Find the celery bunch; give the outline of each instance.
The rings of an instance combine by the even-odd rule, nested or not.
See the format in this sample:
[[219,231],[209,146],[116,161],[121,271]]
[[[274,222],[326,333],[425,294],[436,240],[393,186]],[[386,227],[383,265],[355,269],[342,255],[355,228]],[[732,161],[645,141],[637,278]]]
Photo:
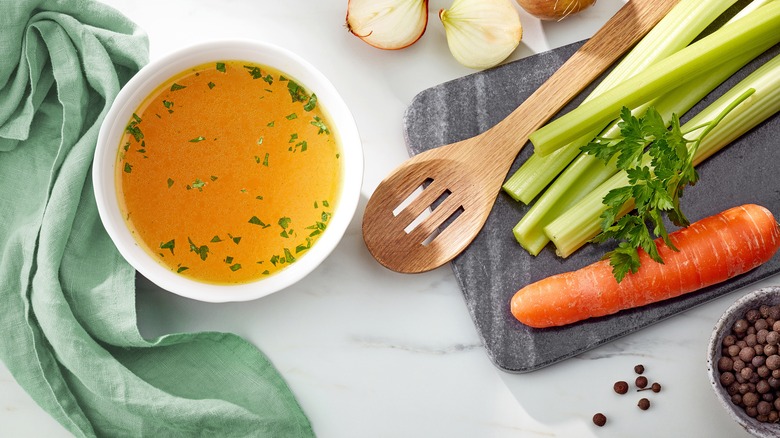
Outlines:
[[[666,40],[663,59],[653,58],[652,63],[614,80],[608,90],[597,90],[578,108],[542,128],[531,136],[537,152],[504,184],[504,190],[517,200],[529,202],[568,165],[566,169],[542,195],[513,230],[518,242],[534,256],[552,239],[561,255],[566,256],[598,233],[598,217],[604,211],[603,192],[597,204],[587,204],[593,211],[572,208],[583,205],[584,198],[591,198],[590,193],[618,172],[614,158],[605,163],[588,155],[580,154],[580,148],[594,138],[616,138],[619,134],[616,121],[612,120],[622,106],[633,107],[632,116],[642,117],[650,105],[659,112],[663,120],[670,120],[673,114],[683,114],[719,84],[751,60],[780,40],[780,0],[756,0],[734,19],[713,33],[683,48],[731,3],[720,0],[690,1],[683,0],[648,36],[657,40],[680,38],[673,50],[667,50],[674,45]],[[663,32],[670,23],[677,27],[684,18],[691,26],[684,38],[678,34],[670,37]],[[713,138],[704,144],[723,143],[719,139],[728,133],[721,128],[709,134]],[[694,119],[702,122],[715,116],[709,108]],[[756,114],[747,124],[752,126],[772,114]],[[772,99],[766,93],[758,92],[749,101]],[[690,15],[694,7],[706,9],[710,14]],[[584,225],[595,214],[595,220],[582,229],[575,229]],[[709,150],[704,148],[697,152],[697,158]],[[738,108],[734,113],[741,114],[747,110]],[[635,49],[626,59],[634,55]]]

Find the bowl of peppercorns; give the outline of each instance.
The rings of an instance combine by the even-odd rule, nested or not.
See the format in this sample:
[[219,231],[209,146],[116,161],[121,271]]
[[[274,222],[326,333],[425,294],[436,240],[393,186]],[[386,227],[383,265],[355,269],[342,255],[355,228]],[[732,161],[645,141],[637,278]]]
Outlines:
[[780,437],[780,287],[767,287],[752,292],[739,299],[726,310],[715,326],[708,348],[708,372],[716,397],[735,421],[751,434],[761,437]]

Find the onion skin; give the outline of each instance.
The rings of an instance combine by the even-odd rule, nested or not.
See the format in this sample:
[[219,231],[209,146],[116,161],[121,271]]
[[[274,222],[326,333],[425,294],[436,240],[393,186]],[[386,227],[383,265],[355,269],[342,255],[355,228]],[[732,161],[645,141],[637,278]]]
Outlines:
[[551,20],[560,21],[571,15],[579,12],[595,4],[595,0],[516,0],[519,5],[528,13],[542,20]]
[[409,46],[419,40],[426,30],[428,19],[428,0],[349,0],[346,17],[346,26],[348,31],[373,47],[385,50],[398,50]]

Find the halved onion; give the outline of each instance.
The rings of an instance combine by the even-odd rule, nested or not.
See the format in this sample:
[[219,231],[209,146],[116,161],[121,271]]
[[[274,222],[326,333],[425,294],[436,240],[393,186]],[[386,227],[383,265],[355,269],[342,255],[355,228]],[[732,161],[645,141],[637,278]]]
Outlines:
[[349,0],[347,9],[346,24],[348,30],[353,34],[372,46],[382,49],[393,50],[404,48],[416,42],[424,33],[427,25],[428,17],[428,0]]
[[476,69],[482,69],[495,66],[508,57],[517,47],[522,37],[522,28],[518,12],[509,0],[454,0],[450,8],[440,10],[439,16],[444,26],[449,47],[452,54],[456,60],[465,66]]

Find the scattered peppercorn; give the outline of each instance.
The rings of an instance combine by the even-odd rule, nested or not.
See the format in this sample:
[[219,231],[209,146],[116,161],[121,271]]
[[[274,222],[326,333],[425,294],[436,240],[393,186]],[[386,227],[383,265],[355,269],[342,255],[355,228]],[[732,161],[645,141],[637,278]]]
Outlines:
[[650,401],[646,398],[641,398],[638,403],[638,407],[642,410],[647,410],[650,406]]
[[651,390],[655,393],[659,393],[661,390],[661,386],[660,384],[656,382],[651,385]]
[[624,381],[617,381],[613,386],[614,391],[619,394],[626,394],[628,391],[628,387],[629,389],[628,383]]
[[638,388],[645,388],[648,384],[648,379],[644,376],[639,376],[638,378],[637,376],[635,383]]
[[606,416],[602,413],[598,413],[593,416],[593,422],[596,426],[601,427],[602,427],[606,424],[607,420]]
[[643,374],[644,372],[644,366],[641,364],[639,364],[634,367],[634,369],[635,373],[639,374]]

